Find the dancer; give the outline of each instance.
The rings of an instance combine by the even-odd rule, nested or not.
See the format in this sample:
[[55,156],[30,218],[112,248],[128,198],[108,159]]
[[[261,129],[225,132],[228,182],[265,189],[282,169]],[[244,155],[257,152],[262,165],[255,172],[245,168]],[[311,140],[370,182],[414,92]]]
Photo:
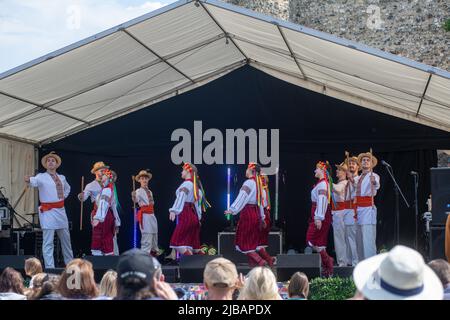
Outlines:
[[96,212],[91,216],[92,230],[91,252],[93,256],[107,255],[114,255],[114,248],[115,220],[112,207],[112,203],[114,196],[113,173],[108,169],[102,169],[101,181],[102,189],[96,198]]
[[184,163],[181,176],[184,181],[176,191],[176,199],[173,205],[169,210],[169,220],[174,221],[178,218],[177,224],[170,241],[170,247],[176,250],[181,254],[187,255],[191,255],[200,251],[200,230],[202,215],[210,205],[206,199],[204,190],[198,175],[198,171],[195,165],[188,163]]
[[[104,162],[100,161],[93,164],[91,171],[92,174],[95,175],[95,179],[85,186],[84,190],[78,194],[78,199],[82,202],[87,201],[85,200],[90,199],[93,206],[91,213],[91,217],[96,214],[97,210],[96,199],[103,189],[101,179],[102,181],[103,170],[110,168]],[[119,255],[119,252],[117,242],[117,236],[121,223],[120,217],[118,211],[118,204],[117,193],[115,185],[117,178],[117,174],[111,170],[112,175],[113,193],[114,196],[111,199],[111,208],[114,216],[115,222],[115,228],[113,241],[114,245],[114,255]]]
[[264,223],[260,223],[260,241],[257,250],[258,253],[262,258],[268,262],[269,266],[273,266],[277,258],[270,256],[266,249],[268,246],[269,242],[268,240],[271,227],[270,209],[271,209],[270,201],[269,184],[269,179],[267,175],[261,175],[262,193],[262,205],[264,209]]
[[247,180],[243,184],[237,197],[229,209],[225,211],[226,215],[230,214],[237,215],[240,211],[240,216],[237,227],[235,241],[236,250],[247,255],[249,266],[263,266],[273,262],[271,256],[268,262],[265,258],[258,253],[257,249],[260,244],[261,230],[265,228],[264,213],[262,201],[263,201],[261,175],[261,167],[255,163],[250,163],[247,168],[246,173]]
[[380,186],[380,179],[378,175],[372,171],[377,164],[377,158],[370,152],[358,154],[358,161],[361,165],[362,169],[362,174],[351,181],[356,191],[357,223],[357,244],[360,248],[359,250],[362,254],[361,260],[369,258],[377,254],[376,243],[377,209],[374,203],[374,198]]
[[154,213],[154,200],[152,191],[149,189],[148,184],[152,178],[152,174],[147,170],[141,170],[135,178],[136,181],[139,182],[141,187],[134,192],[133,197],[133,201],[139,205],[139,209],[137,215],[137,219],[139,223],[141,234],[141,250],[146,252],[155,257],[160,255],[160,251],[158,245],[158,224],[157,219]]
[[356,209],[356,189],[350,181],[354,181],[359,175],[360,166],[357,157],[353,156],[350,157],[346,151],[347,158],[345,161],[348,167],[347,176],[348,181],[346,190],[345,207],[346,207],[344,217],[345,228],[347,248],[347,261],[351,261],[351,266],[356,266],[361,259],[362,261],[363,253],[358,251],[360,246],[357,245],[356,226],[357,222]]
[[40,204],[39,209],[39,219],[43,234],[42,250],[45,264],[45,268],[55,268],[54,257],[54,233],[56,232],[61,244],[64,260],[66,265],[73,259],[73,255],[67,216],[64,205],[64,201],[68,196],[70,192],[70,186],[64,176],[57,173],[56,171],[61,164],[62,160],[56,153],[50,152],[41,159],[41,163],[47,172],[40,173],[33,177],[29,176],[25,176],[25,182],[32,187],[38,188]]
[[333,269],[334,259],[328,255],[326,250],[328,239],[328,234],[332,219],[331,214],[330,202],[331,196],[330,184],[329,165],[321,161],[316,164],[315,176],[318,180],[311,192],[312,207],[311,208],[311,215],[309,225],[306,236],[307,245],[312,247],[317,252],[320,254],[322,265],[323,275],[327,277],[333,275]]
[[333,188],[332,190],[335,202],[332,202],[332,224],[333,228],[334,244],[336,255],[337,264],[341,267],[351,263],[352,262],[347,260],[347,250],[345,229],[345,225],[344,221],[346,209],[348,208],[349,201],[346,201],[347,193],[346,194],[347,184],[346,176],[347,172],[347,166],[344,162],[339,165],[336,165],[336,175],[338,179],[338,183],[333,183]]

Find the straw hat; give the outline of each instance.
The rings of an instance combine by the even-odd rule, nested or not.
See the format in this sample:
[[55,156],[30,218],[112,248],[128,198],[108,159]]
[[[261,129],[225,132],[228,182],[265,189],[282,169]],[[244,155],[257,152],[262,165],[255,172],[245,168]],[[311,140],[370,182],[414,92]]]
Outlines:
[[354,156],[350,157],[349,156],[348,161],[346,158],[344,162],[348,167],[349,163],[347,162],[352,162],[352,161],[357,163],[359,167],[360,165],[360,161],[359,163],[358,157]]
[[42,157],[44,158],[41,159],[41,163],[44,168],[47,169],[47,167],[46,163],[48,158],[52,158],[56,160],[57,164],[57,168],[61,165],[62,161],[60,157],[53,151],[48,154]]
[[96,162],[93,166],[92,170],[91,168],[91,173],[94,174],[95,174],[95,172],[101,169],[109,169],[109,166],[106,166],[104,162],[100,161],[101,162]]
[[362,162],[362,158],[366,157],[371,158],[372,158],[372,168],[376,167],[376,166],[378,162],[377,158],[372,154],[372,156],[370,152],[365,152],[367,153],[362,153],[358,155],[358,161],[360,165]]
[[140,177],[145,176],[146,176],[150,179],[148,180],[152,179],[152,174],[147,170],[141,170],[135,178],[136,181],[139,182]]
[[443,300],[443,286],[439,279],[432,269],[426,265],[422,256],[416,251],[410,248],[399,245],[392,249],[389,253],[380,254],[362,261],[355,268],[353,274],[354,283],[359,291],[369,300]]
[[348,167],[346,163],[344,162],[340,163],[342,164],[336,165],[335,165],[338,170],[347,171],[348,169]]

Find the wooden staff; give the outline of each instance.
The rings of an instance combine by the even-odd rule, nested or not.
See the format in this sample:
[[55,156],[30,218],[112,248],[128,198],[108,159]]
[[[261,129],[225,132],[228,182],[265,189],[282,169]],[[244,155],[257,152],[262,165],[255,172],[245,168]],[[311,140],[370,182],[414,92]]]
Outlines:
[[14,209],[16,209],[16,207],[19,203],[28,190],[29,188],[28,189],[28,184],[26,184],[21,193],[19,197],[16,201],[12,207]]
[[[347,171],[350,172],[349,167],[349,152],[347,151],[345,151],[346,162],[347,166]],[[352,182],[353,181],[348,181],[347,183],[346,192],[349,192],[351,194],[350,182],[351,184]],[[350,200],[348,200],[349,204],[351,204],[351,197],[350,195]],[[345,197],[348,195],[346,194],[343,196]],[[345,201],[345,198],[344,199]]]
[[84,176],[82,176],[81,179],[81,193],[83,193],[83,199],[81,200],[80,211],[80,231],[82,231],[83,225],[83,217],[84,199]]
[[[136,224],[136,203],[134,197],[132,197],[133,205],[133,213],[134,223],[134,227]],[[135,194],[136,187],[135,184],[135,177],[136,176],[132,175],[133,194]]]
[[374,189],[372,180],[373,178],[373,157],[372,148],[370,148],[370,160],[371,164],[370,171],[370,178],[371,196],[371,200],[372,208],[374,208]]

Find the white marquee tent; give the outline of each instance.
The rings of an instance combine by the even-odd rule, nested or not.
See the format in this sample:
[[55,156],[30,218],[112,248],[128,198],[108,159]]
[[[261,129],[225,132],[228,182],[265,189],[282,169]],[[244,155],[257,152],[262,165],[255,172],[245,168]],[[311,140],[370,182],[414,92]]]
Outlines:
[[204,84],[230,71],[248,64],[294,84],[368,108],[450,132],[450,73],[394,55],[297,25],[265,16],[215,0],[182,0],[98,34],[11,70],[0,74],[0,136],[42,145],[140,109]]

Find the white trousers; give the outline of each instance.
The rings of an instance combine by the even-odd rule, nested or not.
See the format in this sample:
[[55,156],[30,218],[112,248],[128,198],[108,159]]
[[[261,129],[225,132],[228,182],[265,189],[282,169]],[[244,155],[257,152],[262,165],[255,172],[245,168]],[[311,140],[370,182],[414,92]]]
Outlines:
[[157,252],[159,250],[158,243],[158,234],[156,233],[142,233],[141,238],[141,250],[150,253],[152,250]]
[[352,266],[356,266],[357,265],[359,261],[356,242],[357,242],[356,236],[356,232],[357,228],[356,224],[352,224],[354,225],[347,225],[345,226],[346,238],[347,260]]
[[369,258],[377,254],[376,243],[376,224],[357,224],[357,248],[359,259],[359,261]]
[[70,234],[68,228],[64,229],[43,229],[43,241],[42,248],[45,266],[45,268],[55,268],[54,257],[54,236],[55,230],[60,241],[63,255],[66,266],[73,258],[73,254],[71,244]]
[[114,255],[116,256],[120,255],[118,244],[117,239],[117,235],[114,235],[113,241],[114,243]]
[[332,224],[333,226],[334,244],[338,266],[345,266],[351,261],[347,259],[347,248],[345,232],[344,215],[345,211],[341,210],[342,211],[337,211],[333,212],[333,219]]

